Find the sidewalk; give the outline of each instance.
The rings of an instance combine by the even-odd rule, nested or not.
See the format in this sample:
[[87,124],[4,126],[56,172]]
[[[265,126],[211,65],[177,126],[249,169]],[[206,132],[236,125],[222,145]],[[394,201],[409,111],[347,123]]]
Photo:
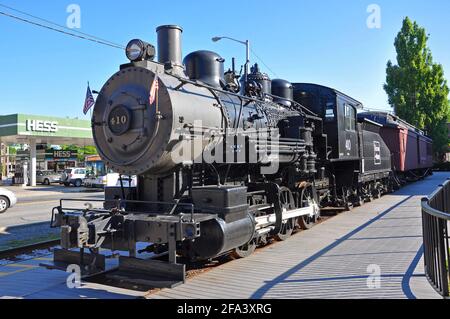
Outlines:
[[[254,298],[330,298],[398,298],[441,299],[424,277],[423,271],[420,204],[421,196],[430,194],[449,174],[438,173],[424,181],[407,186],[399,192],[337,216],[309,230],[295,235],[285,242],[276,243],[264,249],[258,250],[249,258],[232,261],[188,280],[186,284],[170,289],[166,289],[150,294],[147,298],[174,298],[179,299],[206,298],[219,299]],[[132,292],[90,283],[86,283],[82,289],[68,289],[65,283],[67,276],[65,272],[48,271],[38,265],[45,260],[51,261],[51,256],[26,261],[22,268],[17,264],[0,268],[0,295],[21,298],[125,298],[141,296]],[[377,265],[379,269],[379,282],[370,280]]]
[[166,289],[148,296],[148,298],[167,298],[171,299],[210,298],[214,299],[229,298],[259,299],[264,298],[320,298],[331,299],[342,298],[427,299],[440,298],[428,282],[424,275],[422,256],[423,256],[421,214],[421,197],[429,194],[448,177],[450,173],[438,173],[423,181],[407,186],[397,193],[385,196],[381,199],[337,216],[311,229],[293,236],[288,240],[256,251],[253,255],[245,259],[236,260],[191,279],[185,284],[170,290]]

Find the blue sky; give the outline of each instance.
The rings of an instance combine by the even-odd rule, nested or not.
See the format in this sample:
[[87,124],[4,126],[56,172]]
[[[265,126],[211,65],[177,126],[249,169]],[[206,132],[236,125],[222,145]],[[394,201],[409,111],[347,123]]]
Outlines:
[[[216,51],[224,57],[228,66],[233,56],[237,57],[239,63],[243,63],[245,52],[244,46],[228,41],[214,43],[210,40],[212,36],[225,35],[251,41],[252,47],[277,76],[295,82],[310,82],[319,83],[336,88],[358,99],[370,108],[387,108],[387,98],[382,87],[385,80],[385,67],[388,59],[395,59],[394,39],[401,26],[402,18],[409,16],[423,26],[431,36],[429,42],[435,61],[443,64],[447,78],[450,73],[450,24],[448,20],[450,5],[449,0],[345,0],[321,0],[317,1],[295,0],[239,0],[219,1],[193,0],[149,1],[63,0],[54,1],[48,0],[0,0],[0,3],[64,25],[69,15],[66,10],[70,4],[78,4],[81,9],[81,31],[125,45],[131,38],[141,38],[152,43],[156,43],[155,27],[162,24],[180,24],[183,28],[183,56],[195,50],[204,49]],[[99,90],[108,77],[118,69],[119,64],[126,62],[124,51],[76,39],[0,16],[0,114],[26,113],[87,118],[82,112],[87,80],[91,82],[91,88]],[[367,7],[374,3],[381,7],[381,29],[369,29],[366,23],[368,16]],[[253,55],[252,62],[259,62]],[[0,7],[0,11],[9,11]]]

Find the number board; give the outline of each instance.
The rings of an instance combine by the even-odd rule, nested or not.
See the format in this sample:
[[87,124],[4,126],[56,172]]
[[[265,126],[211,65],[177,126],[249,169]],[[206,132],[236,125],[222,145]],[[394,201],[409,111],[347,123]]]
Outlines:
[[108,120],[108,126],[113,134],[118,135],[122,135],[127,132],[130,128],[131,124],[131,113],[128,108],[123,105],[120,105],[113,108],[109,115]]

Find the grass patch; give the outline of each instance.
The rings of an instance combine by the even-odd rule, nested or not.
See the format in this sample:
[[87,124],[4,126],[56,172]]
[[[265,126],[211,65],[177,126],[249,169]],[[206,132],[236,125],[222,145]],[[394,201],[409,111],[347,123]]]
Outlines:
[[17,248],[42,242],[54,240],[58,240],[60,238],[60,234],[58,232],[57,234],[51,233],[53,234],[49,234],[36,237],[19,240],[15,240],[7,241],[4,243],[0,245],[0,252],[6,250]]

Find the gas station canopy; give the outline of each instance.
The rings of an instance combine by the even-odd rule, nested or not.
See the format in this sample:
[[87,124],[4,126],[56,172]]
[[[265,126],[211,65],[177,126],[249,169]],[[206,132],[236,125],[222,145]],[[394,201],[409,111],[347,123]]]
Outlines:
[[90,120],[86,120],[63,118],[36,115],[16,114],[11,115],[0,116],[0,139],[2,143],[9,144],[28,144],[29,139],[34,139],[36,143],[45,143],[57,145],[62,144],[68,144],[80,146],[94,145],[93,142]]
[[9,144],[28,144],[30,147],[30,186],[36,186],[36,144],[66,145],[87,146],[94,145],[91,128],[91,122],[87,120],[74,119],[35,115],[17,114],[0,116],[0,143]]

